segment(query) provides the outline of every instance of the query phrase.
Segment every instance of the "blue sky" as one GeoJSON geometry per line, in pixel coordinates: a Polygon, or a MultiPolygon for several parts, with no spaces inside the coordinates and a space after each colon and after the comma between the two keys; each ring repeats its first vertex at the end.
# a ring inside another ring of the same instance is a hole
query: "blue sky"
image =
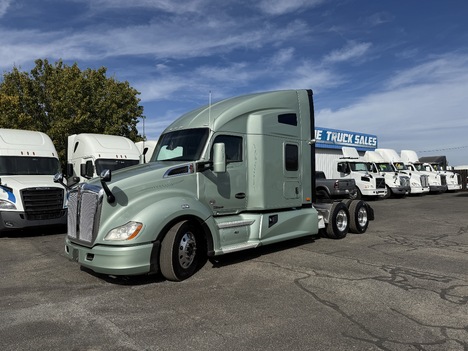
{"type": "MultiPolygon", "coordinates": [[[[146,118],[145,133],[148,139],[156,139],[166,126],[183,113],[208,103],[210,94],[212,101],[253,92],[283,89],[310,88],[314,90],[317,126],[354,131],[378,135],[379,147],[416,150],[420,156],[446,155],[451,165],[468,165],[468,3],[464,0],[427,1],[325,0],[94,0],[0,0],[0,70],[8,73],[14,66],[29,72],[37,58],[47,58],[51,63],[61,59],[68,64],[77,63],[81,69],[107,67],[108,75],[127,82],[139,91],[146,118]]],[[[144,133],[141,122],[138,129],[144,133]]]]}

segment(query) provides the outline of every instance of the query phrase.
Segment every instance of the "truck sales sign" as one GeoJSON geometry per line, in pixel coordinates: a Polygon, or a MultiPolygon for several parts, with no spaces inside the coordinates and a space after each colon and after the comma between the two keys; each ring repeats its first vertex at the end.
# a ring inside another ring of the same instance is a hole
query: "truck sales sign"
{"type": "Polygon", "coordinates": [[[343,146],[355,147],[357,150],[362,151],[373,150],[378,147],[377,136],[355,132],[315,127],[315,132],[316,148],[340,149],[343,146]]]}

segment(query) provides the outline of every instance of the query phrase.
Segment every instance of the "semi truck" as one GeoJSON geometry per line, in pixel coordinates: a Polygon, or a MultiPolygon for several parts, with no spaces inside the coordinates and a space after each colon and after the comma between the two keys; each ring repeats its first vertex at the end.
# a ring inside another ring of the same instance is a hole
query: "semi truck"
{"type": "Polygon", "coordinates": [[[403,175],[399,173],[399,171],[395,169],[392,163],[385,161],[383,157],[376,151],[366,151],[364,157],[365,160],[369,162],[370,168],[370,172],[375,176],[379,175],[384,177],[387,191],[384,197],[388,198],[392,196],[397,197],[403,197],[407,195],[411,191],[410,184],[410,179],[407,175],[403,175]]]}
{"type": "Polygon", "coordinates": [[[387,162],[391,163],[396,171],[397,171],[401,174],[406,175],[410,178],[410,194],[424,194],[429,193],[429,188],[428,175],[422,173],[416,170],[409,170],[402,160],[398,153],[393,149],[387,149],[379,148],[374,151],[380,154],[383,159],[387,162]]]}
{"type": "Polygon", "coordinates": [[[447,191],[457,191],[462,189],[462,182],[461,175],[457,173],[450,171],[449,168],[446,156],[427,156],[425,157],[420,157],[419,161],[423,163],[424,167],[428,170],[434,172],[440,172],[446,176],[447,186],[447,191]]]}
{"type": "Polygon", "coordinates": [[[431,194],[432,193],[439,193],[447,191],[447,184],[446,175],[426,169],[423,162],[420,162],[416,152],[413,150],[401,150],[400,155],[401,159],[409,170],[413,171],[417,171],[424,175],[428,175],[428,181],[431,194]]]}
{"type": "Polygon", "coordinates": [[[342,156],[329,161],[327,166],[328,174],[325,172],[328,178],[345,179],[354,179],[356,186],[356,190],[354,193],[354,199],[361,199],[363,196],[366,197],[376,198],[385,197],[387,192],[386,188],[385,179],[383,176],[371,174],[370,165],[364,158],[360,156],[356,148],[342,146],[342,156]]]}
{"type": "Polygon", "coordinates": [[[53,182],[53,177],[60,169],[58,154],[50,137],[44,133],[36,131],[9,129],[0,129],[0,232],[34,227],[51,226],[65,226],[67,218],[66,196],[63,187],[53,182]]]}
{"type": "MultiPolygon", "coordinates": [[[[311,90],[288,90],[253,94],[231,98],[188,112],[168,126],[159,138],[152,162],[114,171],[105,169],[100,176],[70,189],[68,227],[65,243],[65,256],[94,272],[111,275],[133,275],[159,273],[168,280],[181,281],[191,276],[205,263],[208,258],[300,237],[320,234],[337,239],[345,237],[348,232],[364,233],[374,216],[371,206],[362,200],[315,202],[315,156],[313,95],[311,90]]],[[[61,183],[64,177],[58,174],[54,180],[61,183]]]]}
{"type": "Polygon", "coordinates": [[[97,176],[105,169],[116,170],[141,163],[141,154],[134,142],[127,138],[122,136],[111,135],[90,133],[82,133],[68,136],[67,155],[67,169],[66,173],[68,185],[78,184],[86,179],[90,179],[97,176]]]}

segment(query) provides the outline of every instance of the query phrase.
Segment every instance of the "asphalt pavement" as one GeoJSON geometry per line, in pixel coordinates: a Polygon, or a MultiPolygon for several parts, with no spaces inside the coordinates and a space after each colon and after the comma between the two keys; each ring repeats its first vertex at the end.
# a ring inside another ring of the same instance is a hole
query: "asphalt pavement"
{"type": "Polygon", "coordinates": [[[269,350],[468,350],[468,192],[459,192],[374,201],[369,202],[375,211],[375,219],[365,234],[350,234],[342,240],[310,237],[230,255],[209,262],[190,279],[179,283],[165,281],[158,275],[134,277],[111,277],[94,274],[67,260],[63,254],[65,233],[61,230],[47,230],[0,234],[0,350],[269,350]]]}

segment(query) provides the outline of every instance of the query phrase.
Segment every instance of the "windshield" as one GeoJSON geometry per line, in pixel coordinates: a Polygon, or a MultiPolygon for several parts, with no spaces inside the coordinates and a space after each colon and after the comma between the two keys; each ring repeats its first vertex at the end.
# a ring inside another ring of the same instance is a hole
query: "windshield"
{"type": "Polygon", "coordinates": [[[400,162],[395,162],[394,165],[396,169],[400,171],[402,170],[406,170],[408,169],[404,163],[400,162]]]}
{"type": "Polygon", "coordinates": [[[112,171],[118,170],[124,168],[135,165],[139,164],[139,160],[133,160],[111,159],[97,159],[95,162],[96,172],[99,176],[103,170],[108,169],[112,171]]]}
{"type": "Polygon", "coordinates": [[[417,171],[426,171],[426,170],[422,163],[415,163],[414,166],[417,171]]]}
{"type": "Polygon", "coordinates": [[[207,140],[209,132],[208,128],[199,128],[195,129],[190,129],[171,132],[162,135],[158,141],[152,161],[192,161],[199,160],[202,152],[207,140]]]}
{"type": "Polygon", "coordinates": [[[390,163],[378,163],[377,166],[380,172],[392,172],[394,171],[393,168],[390,163]]]}
{"type": "Polygon", "coordinates": [[[60,168],[58,159],[51,157],[35,157],[13,156],[0,156],[0,175],[53,175],[59,172],[60,168]]]}
{"type": "Polygon", "coordinates": [[[367,163],[361,162],[350,162],[349,164],[352,171],[365,171],[365,172],[369,171],[369,169],[367,163]]]}

